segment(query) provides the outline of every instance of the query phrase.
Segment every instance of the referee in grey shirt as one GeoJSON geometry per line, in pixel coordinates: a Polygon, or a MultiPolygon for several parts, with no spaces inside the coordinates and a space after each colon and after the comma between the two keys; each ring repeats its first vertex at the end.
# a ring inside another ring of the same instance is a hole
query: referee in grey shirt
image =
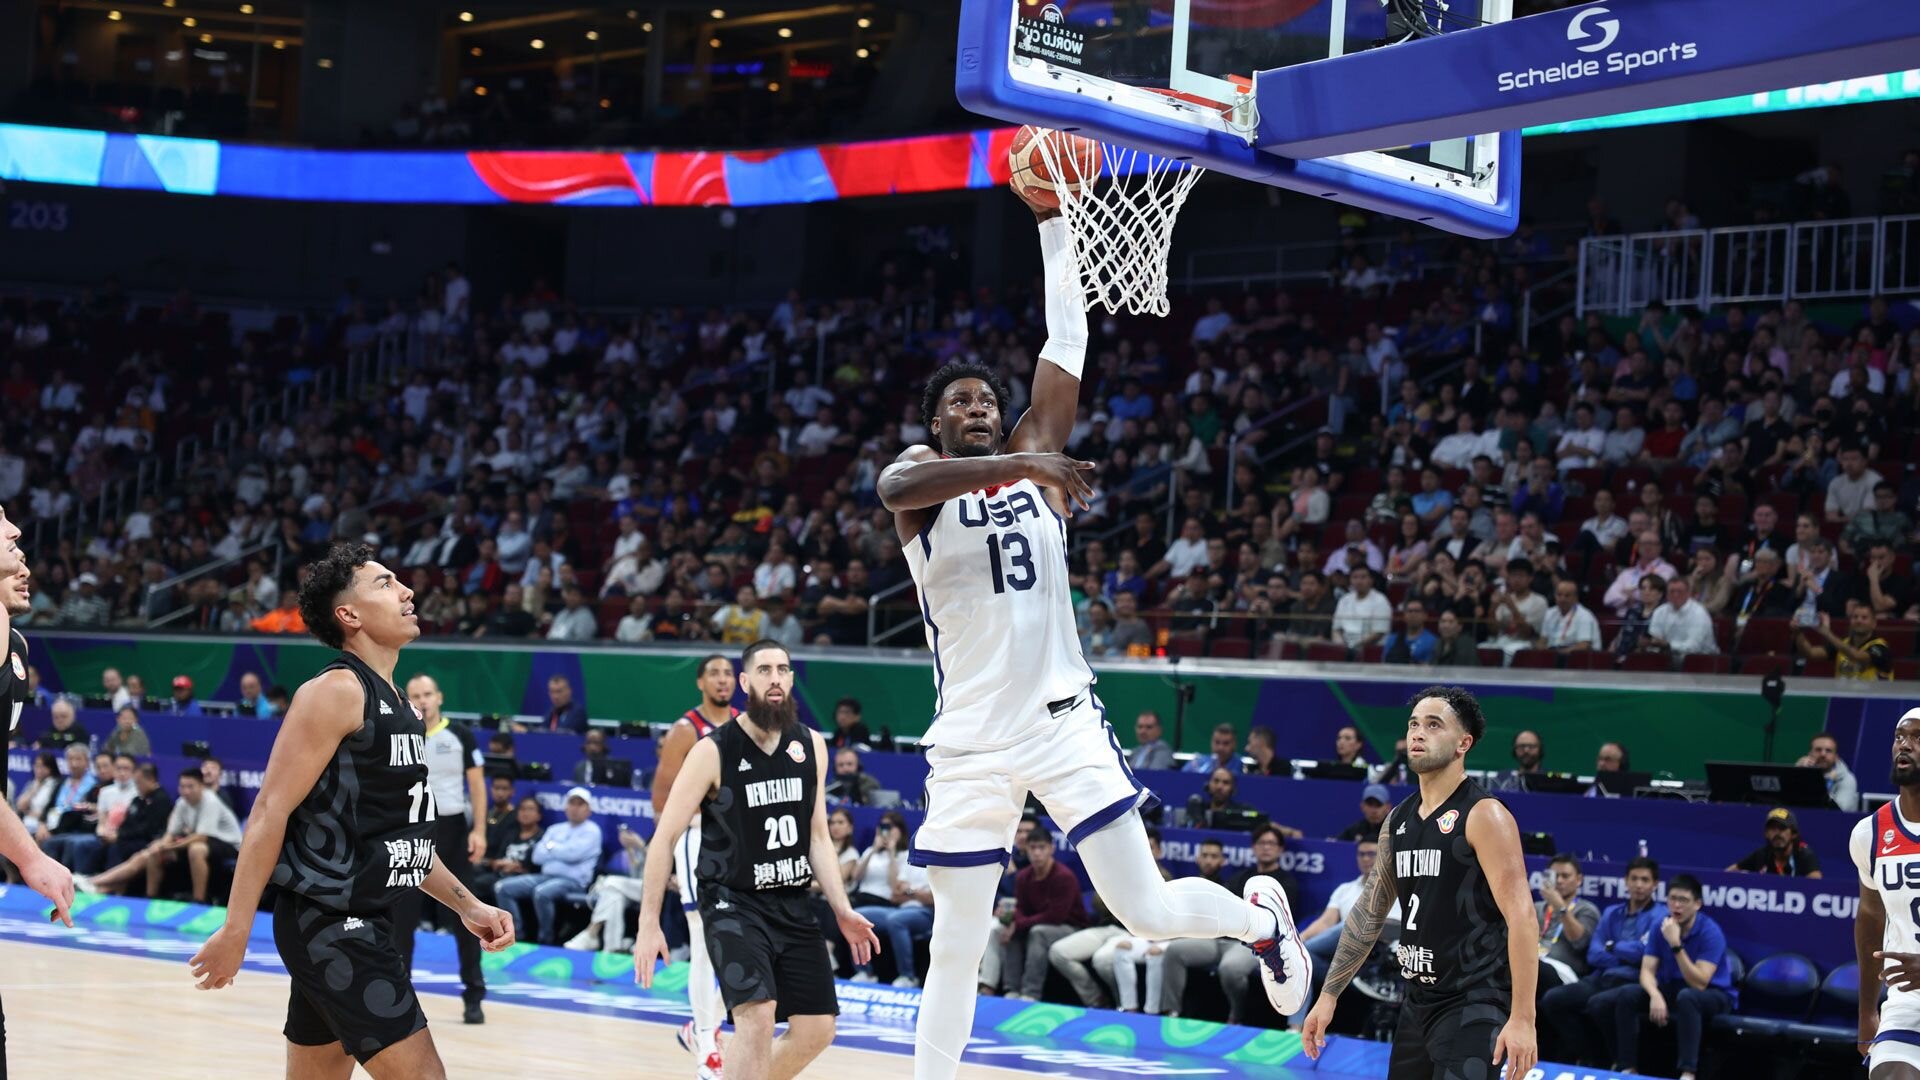
{"type": "MultiPolygon", "coordinates": [[[[466,725],[454,725],[441,714],[444,698],[435,680],[424,673],[414,675],[406,684],[407,697],[420,713],[426,729],[426,757],[436,809],[435,849],[441,860],[463,885],[471,890],[473,861],[483,856],[486,846],[486,800],[482,750],[466,725]]],[[[485,995],[480,943],[464,926],[456,925],[451,929],[457,945],[465,1006],[464,1021],[470,1024],[485,1023],[480,1003],[485,995]]],[[[395,930],[402,955],[411,966],[414,935],[424,907],[422,892],[413,889],[406,894],[395,914],[395,930]]]]}

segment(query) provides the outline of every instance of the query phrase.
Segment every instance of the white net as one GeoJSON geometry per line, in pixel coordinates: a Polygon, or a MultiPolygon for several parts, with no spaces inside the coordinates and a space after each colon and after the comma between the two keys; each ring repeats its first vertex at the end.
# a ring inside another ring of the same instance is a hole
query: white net
{"type": "MultiPolygon", "coordinates": [[[[1170,240],[1180,210],[1203,168],[1113,144],[1101,144],[1104,169],[1098,179],[1073,187],[1062,185],[1060,205],[1066,222],[1088,310],[1102,306],[1115,313],[1166,315],[1170,240]]],[[[1063,176],[1054,138],[1035,139],[1049,175],[1063,176]]]]}

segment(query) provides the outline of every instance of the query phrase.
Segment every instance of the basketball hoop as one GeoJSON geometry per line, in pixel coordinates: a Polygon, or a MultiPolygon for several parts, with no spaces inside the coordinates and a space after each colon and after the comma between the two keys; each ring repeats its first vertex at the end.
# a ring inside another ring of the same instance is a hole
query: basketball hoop
{"type": "MultiPolygon", "coordinates": [[[[1114,144],[1100,143],[1105,167],[1099,177],[1061,192],[1060,209],[1066,224],[1080,281],[1063,283],[1080,287],[1089,310],[1102,306],[1115,313],[1166,315],[1170,240],[1179,211],[1204,168],[1114,144]]],[[[1053,138],[1034,140],[1051,176],[1064,175],[1053,138]]]]}

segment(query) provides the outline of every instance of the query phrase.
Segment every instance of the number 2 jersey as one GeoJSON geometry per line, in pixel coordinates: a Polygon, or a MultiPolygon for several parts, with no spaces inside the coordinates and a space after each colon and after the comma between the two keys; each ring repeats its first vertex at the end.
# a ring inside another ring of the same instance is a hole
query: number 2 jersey
{"type": "Polygon", "coordinates": [[[351,912],[378,912],[388,907],[403,891],[418,887],[429,873],[434,852],[432,837],[436,812],[427,763],[424,723],[414,707],[384,678],[351,653],[342,653],[324,671],[351,670],[363,685],[364,701],[361,728],[343,740],[310,791],[290,815],[273,883],[329,909],[351,912]]]}
{"type": "Polygon", "coordinates": [[[941,747],[975,751],[1000,749],[1034,735],[1060,719],[1049,715],[1048,703],[1079,696],[1096,680],[1081,651],[1068,574],[1068,547],[1064,521],[1046,501],[1042,487],[1024,479],[952,499],[936,508],[922,532],[906,545],[905,554],[920,596],[928,641],[934,653],[937,687],[936,714],[924,742],[941,747]]]}
{"type": "MultiPolygon", "coordinates": [[[[1885,924],[1882,945],[1886,951],[1911,952],[1920,940],[1920,825],[1906,820],[1898,814],[1896,798],[1857,822],[1850,837],[1849,849],[1863,888],[1879,891],[1885,910],[1885,924]]],[[[1900,1030],[1920,1034],[1920,991],[1889,988],[1882,1006],[1881,1032],[1900,1030]]]]}
{"type": "Polygon", "coordinates": [[[1397,952],[1410,1003],[1424,1005],[1458,1000],[1467,1003],[1507,1001],[1512,986],[1507,953],[1507,926],[1477,855],[1467,839],[1467,817],[1474,805],[1491,797],[1474,781],[1466,778],[1432,814],[1422,819],[1417,790],[1391,812],[1387,825],[1392,862],[1384,871],[1392,874],[1403,918],[1397,952]]]}
{"type": "Polygon", "coordinates": [[[741,718],[712,730],[708,736],[720,756],[718,786],[702,806],[697,867],[698,894],[703,905],[727,892],[800,894],[814,880],[808,855],[819,780],[819,759],[815,756],[812,730],[798,723],[788,725],[771,752],[763,751],[754,739],[751,721],[741,718]]]}

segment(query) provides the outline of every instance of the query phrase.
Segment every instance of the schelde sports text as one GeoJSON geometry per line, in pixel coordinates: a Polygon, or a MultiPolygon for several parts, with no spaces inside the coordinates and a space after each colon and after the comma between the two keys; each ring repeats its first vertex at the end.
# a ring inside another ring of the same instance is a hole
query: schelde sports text
{"type": "Polygon", "coordinates": [[[1599,76],[1603,71],[1610,74],[1625,75],[1641,69],[1674,62],[1695,60],[1700,53],[1696,42],[1670,44],[1661,48],[1634,52],[1626,51],[1609,53],[1605,58],[1570,59],[1544,69],[1534,68],[1499,73],[1496,91],[1503,93],[1547,84],[1568,82],[1599,76]]]}

